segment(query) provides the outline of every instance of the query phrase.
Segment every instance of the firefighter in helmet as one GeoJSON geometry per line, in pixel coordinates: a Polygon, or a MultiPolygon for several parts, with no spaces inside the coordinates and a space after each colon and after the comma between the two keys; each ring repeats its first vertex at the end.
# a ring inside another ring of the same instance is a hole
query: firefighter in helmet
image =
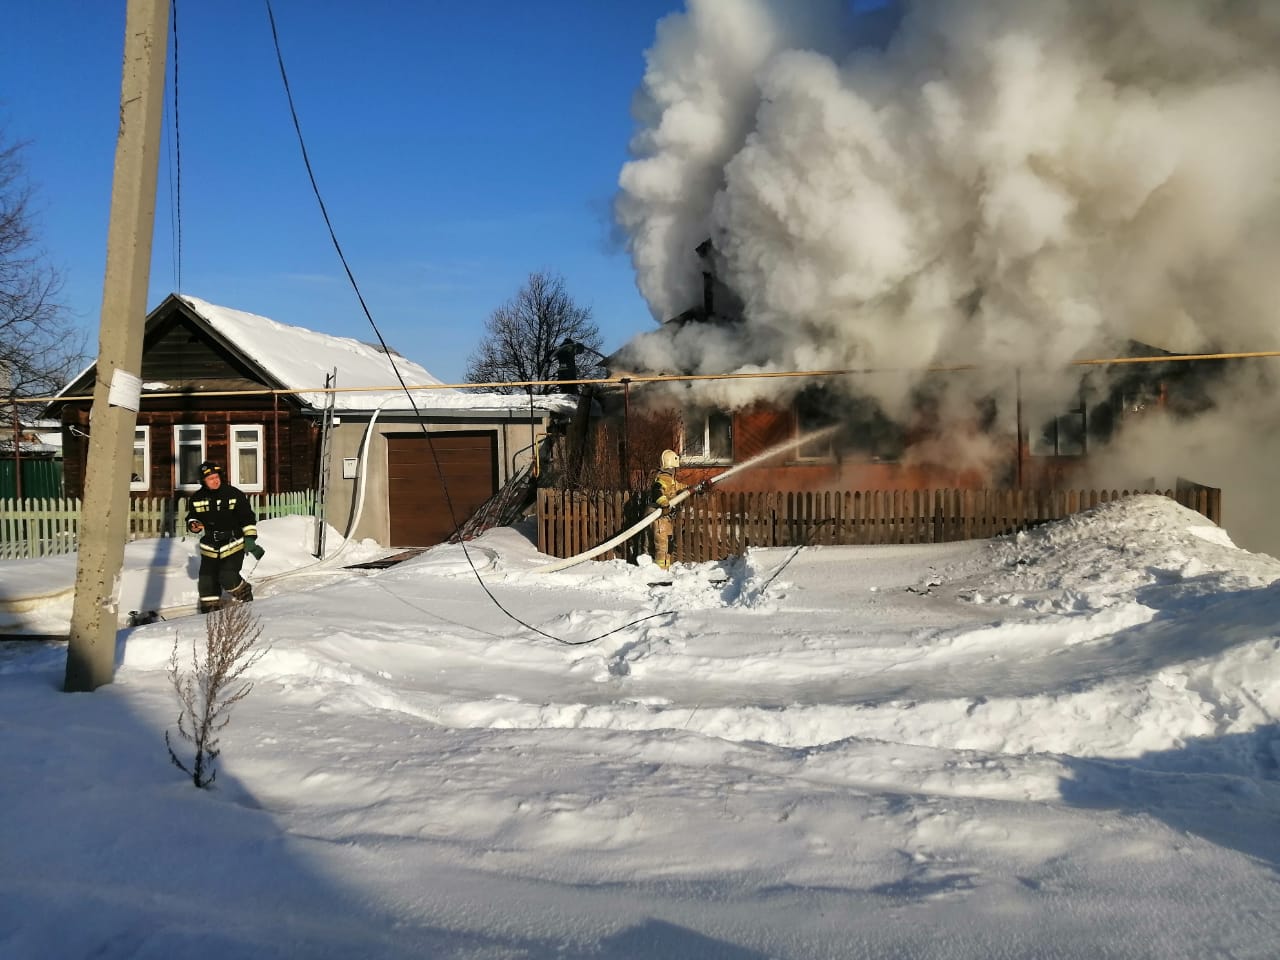
{"type": "Polygon", "coordinates": [[[672,561],[673,525],[670,502],[675,495],[687,489],[687,485],[677,480],[675,473],[680,464],[679,454],[670,449],[665,449],[661,455],[660,467],[653,475],[650,490],[650,500],[652,505],[662,509],[662,514],[654,523],[654,535],[655,541],[654,558],[657,566],[664,570],[669,569],[672,561]]]}
{"type": "Polygon", "coordinates": [[[199,613],[206,613],[221,607],[221,594],[224,589],[236,600],[247,602],[253,599],[252,586],[240,575],[246,551],[260,559],[266,551],[257,544],[256,515],[244,493],[224,479],[222,466],[208,460],[200,465],[201,488],[191,495],[186,521],[187,531],[199,535],[200,565],[198,575],[199,613]]]}

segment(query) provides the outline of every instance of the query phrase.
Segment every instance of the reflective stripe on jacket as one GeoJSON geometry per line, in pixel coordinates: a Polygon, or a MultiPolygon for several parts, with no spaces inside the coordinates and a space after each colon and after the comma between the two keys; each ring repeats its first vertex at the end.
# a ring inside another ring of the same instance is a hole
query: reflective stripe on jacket
{"type": "Polygon", "coordinates": [[[223,545],[212,543],[202,538],[199,544],[199,551],[202,556],[218,558],[222,558],[244,550],[244,541],[242,537],[238,537],[223,545]]]}
{"type": "Polygon", "coordinates": [[[655,475],[652,482],[650,494],[651,501],[656,505],[665,509],[669,506],[670,499],[680,492],[687,489],[687,485],[679,482],[671,472],[660,469],[655,475]]]}
{"type": "Polygon", "coordinates": [[[244,549],[244,536],[257,536],[256,516],[245,493],[224,481],[217,491],[202,487],[192,495],[186,519],[188,524],[193,520],[199,520],[205,528],[201,532],[200,551],[203,556],[224,557],[244,549]]]}

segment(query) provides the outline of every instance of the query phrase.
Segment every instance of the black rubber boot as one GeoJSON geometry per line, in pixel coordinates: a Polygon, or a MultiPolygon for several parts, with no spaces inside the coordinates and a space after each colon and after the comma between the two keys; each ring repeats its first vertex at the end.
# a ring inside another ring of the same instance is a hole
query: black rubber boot
{"type": "Polygon", "coordinates": [[[232,597],[239,602],[251,602],[254,598],[251,584],[247,581],[242,580],[240,584],[228,591],[232,597]]]}

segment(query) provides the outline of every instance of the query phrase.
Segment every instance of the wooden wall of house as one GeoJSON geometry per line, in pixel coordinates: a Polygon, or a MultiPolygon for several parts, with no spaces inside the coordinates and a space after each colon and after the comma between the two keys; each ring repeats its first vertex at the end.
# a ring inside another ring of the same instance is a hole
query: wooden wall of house
{"type": "MultiPolygon", "coordinates": [[[[809,489],[896,489],[981,488],[993,485],[989,472],[978,469],[956,469],[942,463],[879,461],[854,453],[845,453],[830,460],[816,461],[799,461],[784,454],[739,473],[717,485],[718,490],[752,490],[769,489],[803,491],[809,489]]],[[[741,463],[790,440],[796,432],[793,411],[761,405],[735,414],[733,421],[734,462],[741,463]]],[[[690,464],[681,474],[682,479],[694,482],[723,472],[723,467],[699,468],[690,464]]],[[[1007,473],[1012,474],[1016,450],[1010,441],[1007,473]]]]}
{"type": "MultiPolygon", "coordinates": [[[[906,453],[901,460],[878,461],[856,452],[844,452],[829,460],[800,461],[784,452],[717,484],[717,489],[801,491],[816,489],[881,490],[1056,488],[1087,485],[1088,455],[1033,455],[1025,434],[1020,445],[1012,433],[986,442],[994,444],[994,459],[985,468],[959,469],[945,462],[945,454],[937,454],[937,461],[929,461],[922,452],[930,446],[927,426],[906,433],[906,453]]],[[[792,439],[797,429],[793,410],[760,405],[733,414],[733,464],[741,464],[792,439]]],[[[686,459],[679,478],[691,484],[723,473],[729,465],[700,466],[686,459]]],[[[643,476],[648,476],[659,464],[643,464],[643,476]]],[[[644,431],[634,414],[631,427],[639,433],[644,431]]],[[[1138,478],[1144,485],[1155,486],[1156,478],[1138,478]]],[[[1090,432],[1090,445],[1103,443],[1090,432]]],[[[975,435],[983,432],[980,424],[974,423],[975,435]]]]}
{"type": "MultiPolygon", "coordinates": [[[[206,334],[199,331],[190,317],[175,310],[146,335],[140,375],[144,382],[162,382],[171,385],[175,391],[187,385],[201,385],[204,390],[248,390],[267,387],[265,382],[246,367],[243,361],[222,345],[211,342],[206,334]]],[[[261,398],[247,397],[226,397],[229,407],[236,401],[246,401],[255,405],[261,403],[261,398]]]]}
{"type": "MultiPolygon", "coordinates": [[[[156,409],[157,401],[145,401],[137,416],[137,426],[150,426],[150,473],[148,490],[135,492],[136,496],[167,496],[174,493],[175,470],[174,425],[204,424],[206,428],[206,457],[224,465],[229,462],[231,429],[236,425],[263,425],[264,431],[265,492],[293,491],[314,488],[318,463],[318,429],[313,419],[301,415],[294,403],[282,401],[277,408],[269,396],[264,406],[262,397],[214,397],[206,398],[182,398],[181,409],[156,409]]],[[[88,445],[89,419],[89,403],[69,403],[62,409],[65,490],[68,496],[82,496],[88,445]]]]}
{"type": "MultiPolygon", "coordinates": [[[[778,465],[757,467],[740,473],[718,485],[717,490],[771,490],[802,491],[820,489],[874,490],[981,489],[991,485],[990,479],[980,470],[959,471],[936,464],[909,464],[867,461],[846,458],[830,462],[800,463],[783,461],[778,465]]],[[[681,478],[691,482],[714,475],[720,470],[691,468],[686,472],[682,470],[681,478]]]]}

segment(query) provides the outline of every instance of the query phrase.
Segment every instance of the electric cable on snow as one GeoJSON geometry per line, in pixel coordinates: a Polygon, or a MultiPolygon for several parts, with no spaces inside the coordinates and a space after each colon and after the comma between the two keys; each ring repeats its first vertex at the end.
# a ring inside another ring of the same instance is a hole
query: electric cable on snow
{"type": "MultiPolygon", "coordinates": [[[[293,123],[313,192],[319,205],[331,240],[364,313],[380,344],[426,438],[448,508],[451,522],[455,531],[460,527],[444,474],[430,434],[387,345],[374,321],[338,241],[310,163],[288,80],[270,0],[265,0],[276,55],[293,123]]],[[[666,615],[666,612],[649,615],[632,621],[598,636],[582,641],[570,641],[546,632],[526,622],[511,612],[497,599],[484,581],[471,557],[465,541],[459,540],[465,558],[477,582],[497,609],[513,621],[539,635],[565,645],[579,645],[593,642],[652,618],[666,615]]],[[[344,547],[355,528],[353,523],[344,542],[344,547]]]]}
{"type": "Polygon", "coordinates": [[[795,558],[801,550],[810,546],[813,537],[818,529],[827,524],[834,522],[835,517],[827,517],[814,523],[804,541],[794,546],[791,552],[770,574],[757,592],[756,596],[762,596],[772,583],[795,558]]]}
{"type": "MultiPolygon", "coordinates": [[[[277,60],[294,127],[311,186],[318,203],[332,242],[362,309],[380,344],[427,440],[454,530],[460,529],[446,479],[428,429],[383,337],[369,310],[339,243],[321,194],[309,159],[288,80],[270,0],[265,0],[277,60]]],[[[521,619],[504,606],[485,583],[471,556],[465,541],[460,539],[459,544],[476,581],[496,608],[513,621],[534,633],[561,644],[574,646],[591,643],[653,618],[676,612],[664,611],[641,617],[594,637],[579,641],[571,641],[547,632],[521,619]]],[[[663,512],[656,509],[634,527],[622,532],[606,546],[602,545],[577,556],[538,568],[536,572],[549,572],[570,566],[603,552],[654,522],[663,512]]],[[[710,479],[713,484],[794,446],[798,441],[794,438],[710,479]]],[[[835,431],[838,425],[833,425],[798,440],[814,440],[835,431]]],[[[316,564],[267,579],[278,579],[307,570],[333,558],[323,558],[316,564]]],[[[690,496],[693,490],[684,490],[670,501],[672,507],[690,496]]],[[[380,403],[366,433],[365,452],[366,457],[373,423],[382,407],[380,403]]],[[[352,522],[340,551],[345,547],[356,527],[352,522]]],[[[364,504],[362,487],[358,509],[364,504]]]]}

